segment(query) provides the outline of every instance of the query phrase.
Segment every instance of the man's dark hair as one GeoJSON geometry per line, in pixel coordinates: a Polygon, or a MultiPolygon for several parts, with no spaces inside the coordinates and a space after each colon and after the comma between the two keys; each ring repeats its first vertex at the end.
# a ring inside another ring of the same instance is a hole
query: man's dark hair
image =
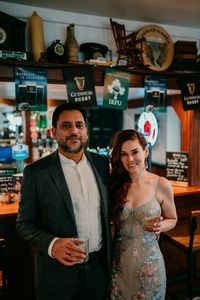
{"type": "Polygon", "coordinates": [[[57,122],[60,114],[64,111],[76,110],[80,111],[84,119],[86,125],[87,125],[87,121],[86,112],[85,110],[81,108],[80,104],[74,103],[64,103],[56,107],[53,113],[52,118],[52,125],[55,129],[57,126],[57,122]]]}

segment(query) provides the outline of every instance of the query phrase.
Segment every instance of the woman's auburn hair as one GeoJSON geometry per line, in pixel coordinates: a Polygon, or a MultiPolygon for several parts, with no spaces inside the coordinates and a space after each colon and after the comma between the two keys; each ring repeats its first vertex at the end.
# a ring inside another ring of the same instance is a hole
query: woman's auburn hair
{"type": "Polygon", "coordinates": [[[121,162],[121,149],[124,142],[132,140],[132,141],[137,140],[140,144],[144,151],[147,146],[147,142],[143,135],[139,131],[130,129],[128,130],[124,130],[117,132],[113,139],[113,142],[111,156],[111,173],[109,177],[109,188],[110,206],[111,222],[115,224],[118,228],[120,225],[120,216],[123,208],[126,201],[127,192],[130,186],[131,182],[130,177],[128,173],[124,168],[121,162]]]}

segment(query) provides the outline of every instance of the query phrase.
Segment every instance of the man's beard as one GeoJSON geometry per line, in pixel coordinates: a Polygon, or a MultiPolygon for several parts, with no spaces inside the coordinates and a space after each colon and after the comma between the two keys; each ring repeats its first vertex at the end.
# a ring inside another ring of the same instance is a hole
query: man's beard
{"type": "Polygon", "coordinates": [[[83,149],[84,145],[84,144],[80,139],[80,145],[76,147],[70,146],[69,146],[64,142],[60,142],[58,143],[60,148],[65,152],[68,153],[78,153],[83,149]]]}

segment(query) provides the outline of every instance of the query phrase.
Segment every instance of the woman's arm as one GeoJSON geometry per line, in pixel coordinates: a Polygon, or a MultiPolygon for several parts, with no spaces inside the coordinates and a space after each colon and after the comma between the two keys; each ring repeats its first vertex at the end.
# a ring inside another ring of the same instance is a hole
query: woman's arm
{"type": "Polygon", "coordinates": [[[166,178],[160,176],[159,180],[157,194],[157,198],[161,206],[162,214],[162,218],[160,222],[154,228],[154,232],[155,230],[156,234],[160,234],[161,232],[165,232],[170,230],[175,227],[175,226],[177,222],[177,216],[175,204],[174,199],[174,195],[172,187],[170,183],[166,178]]]}

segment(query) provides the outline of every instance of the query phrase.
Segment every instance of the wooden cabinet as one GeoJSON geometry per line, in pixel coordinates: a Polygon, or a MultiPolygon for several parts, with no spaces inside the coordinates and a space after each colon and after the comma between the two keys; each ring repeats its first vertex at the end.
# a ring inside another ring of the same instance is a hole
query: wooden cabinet
{"type": "Polygon", "coordinates": [[[8,288],[6,300],[11,300],[13,299],[17,300],[35,300],[34,291],[34,253],[32,249],[18,234],[15,227],[15,222],[17,214],[18,208],[18,203],[6,204],[0,203],[0,237],[5,239],[6,243],[6,248],[5,252],[6,256],[6,273],[8,288]]]}

